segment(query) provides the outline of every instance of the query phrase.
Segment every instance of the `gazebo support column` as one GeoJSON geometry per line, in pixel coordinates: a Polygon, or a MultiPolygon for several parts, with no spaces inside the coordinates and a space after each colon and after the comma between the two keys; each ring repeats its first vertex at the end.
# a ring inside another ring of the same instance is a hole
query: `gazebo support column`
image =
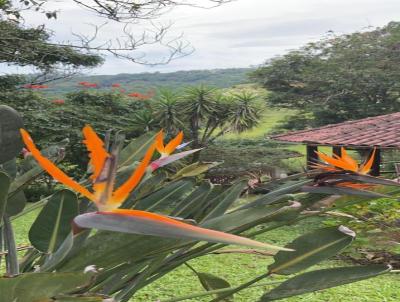
{"type": "MultiPolygon", "coordinates": [[[[373,164],[371,168],[371,170],[370,175],[375,176],[379,176],[380,174],[381,155],[381,150],[377,148],[375,152],[373,164]]],[[[374,151],[371,151],[371,155],[372,153],[374,151]]]]}
{"type": "Polygon", "coordinates": [[[307,162],[306,164],[307,170],[311,170],[313,169],[312,165],[318,161],[318,156],[316,152],[317,150],[318,152],[318,146],[308,145],[306,147],[306,158],[307,162]]]}
{"type": "Polygon", "coordinates": [[[341,151],[341,147],[337,146],[333,146],[335,147],[332,147],[332,153],[340,157],[341,157],[342,153],[341,151]]]}

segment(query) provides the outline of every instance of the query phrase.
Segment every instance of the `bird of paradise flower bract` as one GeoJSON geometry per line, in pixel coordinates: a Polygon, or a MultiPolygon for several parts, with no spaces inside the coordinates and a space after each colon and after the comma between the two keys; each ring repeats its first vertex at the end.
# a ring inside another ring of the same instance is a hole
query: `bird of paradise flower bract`
{"type": "Polygon", "coordinates": [[[99,210],[111,210],[119,207],[129,194],[139,183],[146,171],[155,150],[154,142],[148,149],[143,159],[136,169],[126,182],[118,188],[114,190],[114,186],[116,174],[117,160],[117,151],[107,152],[104,148],[104,144],[94,131],[90,126],[85,126],[82,132],[85,139],[83,141],[89,152],[90,161],[93,171],[91,178],[94,190],[90,191],[85,187],[75,181],[67,175],[48,159],[42,155],[35,145],[32,139],[26,130],[21,129],[21,134],[26,147],[42,168],[56,180],[62,183],[71,189],[81,194],[95,203],[99,210]]]}
{"type": "Polygon", "coordinates": [[[376,149],[374,149],[371,155],[363,164],[359,165],[356,160],[351,157],[343,147],[341,147],[341,156],[334,154],[333,156],[329,156],[321,152],[316,152],[320,159],[325,163],[320,163],[314,164],[314,167],[319,168],[326,171],[349,171],[354,172],[360,174],[367,174],[371,170],[374,160],[376,149]]]}
{"type": "MultiPolygon", "coordinates": [[[[74,224],[81,228],[94,228],[102,230],[149,235],[194,240],[202,240],[213,242],[259,247],[282,250],[291,250],[226,233],[196,226],[165,216],[145,211],[128,209],[118,209],[131,192],[139,183],[146,172],[157,145],[156,140],[149,146],[142,160],[128,179],[118,188],[114,189],[117,167],[119,148],[114,146],[110,152],[104,148],[104,143],[89,125],[83,128],[84,143],[89,151],[90,163],[92,167],[92,174],[90,178],[93,186],[91,191],[68,176],[51,161],[42,155],[27,131],[23,129],[20,130],[24,143],[31,154],[37,161],[41,167],[45,170],[55,179],[71,189],[81,194],[95,203],[99,211],[81,214],[74,218],[74,224]]],[[[171,144],[169,151],[173,152],[174,146],[182,140],[179,135],[171,144]]],[[[165,157],[168,163],[182,157],[182,155],[176,157],[172,156],[165,157]]]]}

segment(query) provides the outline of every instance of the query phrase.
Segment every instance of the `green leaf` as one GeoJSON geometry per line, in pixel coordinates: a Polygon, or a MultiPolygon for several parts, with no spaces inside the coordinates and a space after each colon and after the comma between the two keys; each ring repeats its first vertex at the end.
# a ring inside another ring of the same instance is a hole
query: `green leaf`
{"type": "Polygon", "coordinates": [[[193,191],[175,207],[170,216],[175,216],[185,218],[189,217],[202,207],[203,204],[206,200],[206,198],[212,190],[213,186],[210,182],[205,181],[193,191]]]}
{"type": "Polygon", "coordinates": [[[249,227],[272,220],[277,217],[277,215],[281,214],[285,215],[291,208],[290,206],[282,206],[280,203],[279,205],[275,205],[260,207],[250,208],[225,214],[206,221],[200,225],[203,227],[214,229],[227,232],[235,230],[245,226],[249,227]]]}
{"type": "Polygon", "coordinates": [[[120,152],[118,166],[121,167],[132,164],[137,161],[141,161],[143,156],[154,141],[156,134],[151,132],[149,132],[139,137],[134,139],[120,152]]]}
{"type": "Polygon", "coordinates": [[[17,177],[11,184],[9,192],[9,196],[11,197],[16,194],[41,174],[43,173],[43,169],[39,167],[36,167],[17,177]]]}
{"type": "Polygon", "coordinates": [[[228,209],[240,196],[243,191],[246,187],[247,183],[247,180],[241,180],[227,190],[223,193],[223,197],[222,199],[216,198],[212,202],[217,205],[211,210],[203,220],[205,221],[219,216],[223,215],[228,209]]]}
{"type": "Polygon", "coordinates": [[[19,191],[15,193],[17,194],[9,195],[7,204],[6,209],[6,213],[10,216],[14,216],[22,212],[24,209],[26,205],[26,199],[25,195],[23,191],[19,191]]]}
{"type": "Polygon", "coordinates": [[[142,210],[159,210],[161,206],[171,207],[172,205],[176,205],[179,201],[182,198],[193,188],[194,184],[193,180],[180,180],[182,181],[173,182],[166,185],[164,187],[140,200],[138,202],[135,206],[135,209],[142,210]]]}
{"type": "Polygon", "coordinates": [[[111,300],[103,296],[88,296],[84,295],[86,296],[68,296],[56,297],[54,298],[56,299],[51,301],[60,302],[107,302],[111,301],[111,300]]]}
{"type": "Polygon", "coordinates": [[[78,215],[78,201],[75,193],[68,190],[61,190],[53,195],[41,211],[32,226],[29,232],[29,240],[35,248],[43,252],[51,253],[58,249],[62,243],[67,237],[71,231],[71,223],[74,217],[78,215]]]}
{"type": "Polygon", "coordinates": [[[0,105],[0,164],[4,163],[12,159],[18,155],[22,149],[23,145],[19,129],[23,127],[23,122],[21,116],[12,108],[8,106],[4,105],[0,105]]]}
{"type": "Polygon", "coordinates": [[[355,236],[354,232],[343,226],[320,229],[309,233],[299,237],[284,247],[296,250],[292,252],[279,251],[274,257],[275,262],[268,267],[270,273],[285,275],[294,274],[333,256],[337,254],[352,242],[355,236]]]}
{"type": "MultiPolygon", "coordinates": [[[[221,289],[226,288],[230,288],[231,286],[229,282],[222,278],[221,278],[209,273],[196,272],[198,278],[203,287],[208,291],[221,289]]],[[[233,301],[233,297],[227,297],[220,301],[233,301]]],[[[217,293],[217,297],[219,296],[217,293]]]]}
{"type": "Polygon", "coordinates": [[[293,184],[282,186],[266,194],[252,202],[248,203],[237,209],[238,210],[240,210],[253,207],[259,207],[264,205],[268,205],[280,200],[284,199],[288,199],[292,197],[285,195],[288,194],[298,192],[304,185],[309,183],[312,181],[310,180],[303,180],[296,182],[293,184]]]}
{"type": "Polygon", "coordinates": [[[309,272],[299,275],[286,281],[263,296],[259,301],[262,302],[272,301],[316,291],[342,285],[359,281],[380,275],[388,272],[391,270],[391,266],[381,265],[369,265],[367,266],[339,267],[340,268],[325,269],[309,272]]]}
{"type": "Polygon", "coordinates": [[[194,177],[204,173],[213,168],[217,166],[222,163],[217,162],[209,163],[201,163],[197,162],[185,167],[177,172],[172,178],[173,179],[184,177],[194,177]]]}
{"type": "Polygon", "coordinates": [[[14,158],[0,165],[0,170],[1,170],[5,171],[8,175],[10,177],[13,179],[17,176],[17,169],[16,158],[14,158]]]}
{"type": "Polygon", "coordinates": [[[0,227],[2,224],[3,216],[6,210],[7,200],[8,192],[10,184],[10,179],[6,173],[2,172],[0,172],[0,227]]]}
{"type": "Polygon", "coordinates": [[[26,273],[13,278],[0,278],[0,292],[2,301],[12,302],[16,301],[21,302],[40,302],[47,301],[51,298],[57,295],[72,293],[77,291],[89,285],[93,277],[93,274],[87,273],[26,273]]]}
{"type": "Polygon", "coordinates": [[[327,186],[304,186],[303,188],[302,186],[302,191],[306,192],[322,194],[337,195],[353,195],[366,197],[371,198],[396,198],[391,196],[375,192],[364,190],[347,187],[327,186]]]}

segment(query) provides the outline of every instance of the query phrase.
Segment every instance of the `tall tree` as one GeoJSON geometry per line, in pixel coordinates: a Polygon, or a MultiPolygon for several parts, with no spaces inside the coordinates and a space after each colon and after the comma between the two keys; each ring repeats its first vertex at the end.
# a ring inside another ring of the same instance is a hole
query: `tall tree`
{"type": "Polygon", "coordinates": [[[337,36],[332,33],[317,43],[310,43],[298,50],[292,51],[285,55],[271,60],[254,72],[252,76],[270,92],[268,98],[269,103],[276,106],[297,109],[301,112],[292,118],[292,126],[322,125],[398,111],[400,110],[400,70],[397,65],[400,60],[400,23],[393,22],[382,28],[345,35],[337,36]]]}

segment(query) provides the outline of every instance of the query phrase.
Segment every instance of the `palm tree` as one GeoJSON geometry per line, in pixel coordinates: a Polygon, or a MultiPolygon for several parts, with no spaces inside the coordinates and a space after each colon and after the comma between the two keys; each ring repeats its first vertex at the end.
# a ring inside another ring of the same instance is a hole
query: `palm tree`
{"type": "Polygon", "coordinates": [[[182,98],[182,102],[181,102],[183,113],[185,114],[188,124],[190,133],[190,137],[193,142],[192,145],[195,148],[201,147],[200,134],[201,130],[207,122],[208,117],[212,116],[216,108],[215,93],[217,89],[213,88],[202,85],[197,87],[191,87],[186,90],[182,98]]]}
{"type": "Polygon", "coordinates": [[[175,135],[179,131],[184,129],[185,125],[182,119],[183,115],[180,106],[180,99],[179,95],[175,92],[171,90],[167,89],[163,89],[159,91],[158,96],[151,105],[154,116],[158,123],[160,127],[164,129],[169,135],[175,135]]]}
{"type": "Polygon", "coordinates": [[[233,105],[230,113],[231,117],[230,124],[231,130],[234,132],[240,133],[253,128],[258,125],[260,120],[263,108],[258,95],[257,94],[244,90],[237,93],[231,94],[235,105],[233,105]]]}

